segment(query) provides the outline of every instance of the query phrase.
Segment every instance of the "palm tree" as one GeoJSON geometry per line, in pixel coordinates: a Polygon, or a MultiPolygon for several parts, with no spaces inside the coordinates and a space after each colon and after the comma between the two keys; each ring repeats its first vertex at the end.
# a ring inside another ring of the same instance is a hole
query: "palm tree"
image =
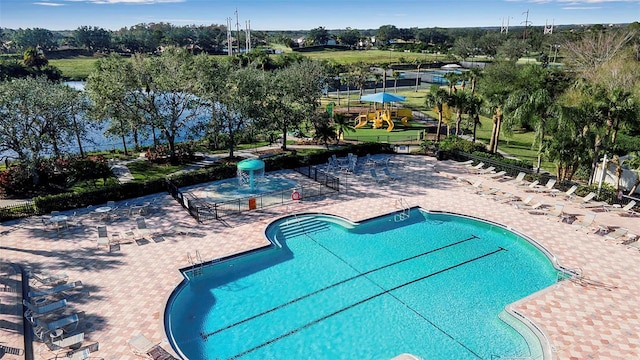
{"type": "Polygon", "coordinates": [[[432,85],[428,94],[425,100],[426,107],[433,108],[437,112],[438,116],[438,123],[436,133],[436,142],[440,142],[440,130],[442,125],[443,117],[443,105],[447,103],[448,97],[447,92],[437,85],[432,85]]]}
{"type": "Polygon", "coordinates": [[[336,132],[334,127],[327,121],[323,121],[317,124],[315,129],[314,140],[321,141],[328,149],[330,141],[336,139],[336,132]]]}
{"type": "Polygon", "coordinates": [[[397,93],[397,82],[399,78],[401,73],[399,71],[395,70],[392,72],[392,76],[394,80],[394,92],[397,93]]]}
{"type": "MultiPolygon", "coordinates": [[[[382,80],[383,76],[382,74],[376,72],[376,73],[372,74],[374,75],[374,93],[377,93],[377,87],[378,83],[382,80]]],[[[385,78],[385,83],[386,81],[386,72],[384,76],[385,78]]]]}
{"type": "Polygon", "coordinates": [[[334,113],[333,119],[334,123],[334,127],[336,128],[337,132],[337,144],[343,136],[343,134],[347,134],[352,131],[355,131],[355,127],[352,125],[351,121],[345,114],[339,113],[334,113]]]}
{"type": "Polygon", "coordinates": [[[415,92],[419,91],[418,90],[419,81],[420,77],[421,62],[418,60],[416,60],[417,64],[417,72],[415,86],[415,92]]]}
{"type": "Polygon", "coordinates": [[[386,63],[384,63],[380,65],[380,67],[383,71],[383,92],[386,92],[387,74],[388,69],[390,68],[390,64],[386,63]]]}
{"type": "Polygon", "coordinates": [[[481,126],[480,118],[479,116],[483,102],[481,98],[472,95],[469,97],[467,107],[467,112],[469,116],[473,122],[473,135],[472,142],[476,142],[476,131],[478,126],[481,126]]]}
{"type": "Polygon", "coordinates": [[[443,77],[448,83],[449,91],[449,95],[456,91],[455,87],[457,83],[461,78],[460,74],[459,74],[455,72],[446,72],[443,77]]]}

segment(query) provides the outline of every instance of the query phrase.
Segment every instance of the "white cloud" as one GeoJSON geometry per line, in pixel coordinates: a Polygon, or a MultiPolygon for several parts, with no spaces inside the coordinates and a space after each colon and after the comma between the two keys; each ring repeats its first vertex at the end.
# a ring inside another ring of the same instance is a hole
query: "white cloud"
{"type": "Polygon", "coordinates": [[[64,6],[65,4],[58,3],[46,2],[36,2],[32,3],[35,5],[46,6],[54,6],[52,7],[60,6],[64,6]]]}

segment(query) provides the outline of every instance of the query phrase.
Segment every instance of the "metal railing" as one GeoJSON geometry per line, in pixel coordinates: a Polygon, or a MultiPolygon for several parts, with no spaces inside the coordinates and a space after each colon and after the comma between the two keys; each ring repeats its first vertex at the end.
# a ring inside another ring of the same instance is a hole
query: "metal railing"
{"type": "Polygon", "coordinates": [[[339,191],[340,187],[340,178],[330,174],[314,165],[309,165],[296,168],[294,170],[299,173],[311,179],[316,182],[321,184],[335,191],[339,191]]]}
{"type": "Polygon", "coordinates": [[[37,214],[33,201],[29,201],[23,202],[12,204],[6,206],[0,207],[0,221],[10,220],[30,216],[37,214]]]}

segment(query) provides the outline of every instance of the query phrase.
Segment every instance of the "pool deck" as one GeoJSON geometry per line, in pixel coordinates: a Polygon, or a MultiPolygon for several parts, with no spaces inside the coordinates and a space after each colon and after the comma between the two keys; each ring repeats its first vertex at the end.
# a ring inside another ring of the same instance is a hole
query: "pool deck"
{"type": "MultiPolygon", "coordinates": [[[[535,323],[548,337],[556,359],[638,359],[640,354],[640,252],[621,243],[627,238],[608,240],[593,231],[568,224],[543,214],[532,214],[509,203],[497,201],[492,195],[480,195],[468,190],[470,186],[454,178],[463,177],[472,181],[483,177],[486,188],[497,187],[523,198],[530,195],[547,204],[564,203],[564,212],[581,219],[588,210],[576,204],[545,193],[526,193],[523,188],[482,176],[469,174],[465,167],[451,161],[438,162],[431,157],[400,155],[393,157],[393,172],[401,179],[377,184],[367,169],[340,181],[347,189],[324,198],[301,201],[293,205],[276,206],[205,224],[197,224],[177,202],[164,193],[133,200],[128,203],[153,202],[145,217],[154,239],[126,243],[111,248],[97,247],[96,226],[103,223],[86,210],[78,211],[81,224],[60,230],[44,226],[40,217],[0,224],[0,291],[0,327],[0,345],[25,349],[21,313],[19,286],[21,278],[10,264],[16,264],[42,274],[67,274],[70,281],[82,281],[83,287],[90,294],[69,301],[71,311],[81,313],[80,327],[85,334],[85,344],[99,342],[99,350],[90,356],[108,359],[138,359],[126,342],[140,333],[172,352],[163,327],[163,313],[168,296],[183,279],[178,269],[190,266],[187,254],[195,255],[196,249],[203,260],[211,260],[268,245],[263,233],[266,225],[274,219],[292,212],[319,212],[337,215],[356,221],[396,211],[396,200],[403,197],[409,205],[478,217],[503,224],[528,236],[550,251],[562,266],[581,270],[580,281],[564,281],[518,302],[513,308],[535,323]],[[193,234],[182,234],[171,229],[175,226],[192,229],[193,234]],[[437,171],[428,166],[435,164],[437,171]]],[[[620,216],[617,212],[598,211],[594,224],[628,229],[630,234],[640,234],[640,218],[620,216]]],[[[136,223],[133,218],[122,217],[106,223],[109,233],[119,233],[122,239],[136,223]]],[[[33,347],[34,359],[51,359],[57,355],[35,340],[33,347]]],[[[24,359],[25,355],[5,354],[2,359],[24,359]]]]}

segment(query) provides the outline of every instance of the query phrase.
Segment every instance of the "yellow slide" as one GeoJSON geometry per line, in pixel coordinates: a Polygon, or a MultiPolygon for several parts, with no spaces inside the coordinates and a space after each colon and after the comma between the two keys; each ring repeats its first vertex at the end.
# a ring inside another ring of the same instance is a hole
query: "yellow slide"
{"type": "Polygon", "coordinates": [[[358,122],[355,127],[356,129],[361,128],[367,124],[368,120],[367,115],[360,115],[354,119],[357,121],[359,121],[358,122]]]}
{"type": "Polygon", "coordinates": [[[394,127],[394,123],[391,118],[390,113],[388,110],[383,113],[381,118],[382,118],[383,121],[387,122],[388,126],[387,131],[390,132],[392,131],[394,127]]]}
{"type": "Polygon", "coordinates": [[[411,125],[408,123],[408,119],[406,116],[402,118],[401,121],[404,126],[408,127],[411,125]]]}

